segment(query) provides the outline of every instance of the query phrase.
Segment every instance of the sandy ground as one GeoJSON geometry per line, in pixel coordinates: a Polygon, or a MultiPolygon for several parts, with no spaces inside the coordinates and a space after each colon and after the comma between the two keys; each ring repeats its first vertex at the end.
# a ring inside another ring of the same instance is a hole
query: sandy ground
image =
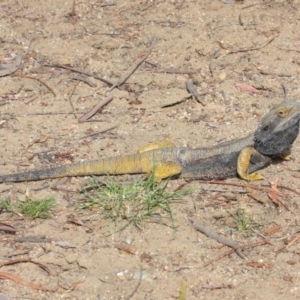
{"type": "MultiPolygon", "coordinates": [[[[152,141],[169,140],[180,146],[201,147],[243,136],[254,130],[260,118],[275,104],[284,99],[282,84],[287,88],[287,99],[297,100],[300,94],[299,73],[300,56],[299,17],[300,1],[252,1],[181,0],[155,1],[81,1],[9,0],[0,2],[0,60],[3,62],[12,57],[23,53],[22,64],[14,74],[0,77],[0,134],[2,145],[0,150],[1,174],[136,152],[138,148],[152,141]],[[94,72],[113,83],[147,52],[154,37],[157,41],[149,57],[127,81],[124,89],[115,89],[108,94],[115,98],[88,122],[79,123],[78,119],[104,98],[107,93],[107,84],[90,77],[88,83],[74,78],[76,74],[68,70],[44,66],[48,64],[63,64],[88,72],[94,72]],[[197,101],[186,91],[185,82],[192,77],[203,103],[197,101]],[[257,93],[238,88],[239,84],[256,87],[257,93]]],[[[246,183],[236,178],[228,179],[222,184],[215,185],[193,181],[187,185],[194,192],[172,206],[176,220],[177,230],[160,224],[147,224],[142,232],[133,226],[111,237],[102,237],[110,225],[97,214],[79,209],[79,189],[85,178],[74,178],[15,184],[1,184],[1,199],[24,199],[26,193],[35,198],[54,196],[56,203],[51,219],[33,221],[2,212],[1,221],[11,224],[19,230],[16,236],[2,233],[0,255],[3,262],[13,259],[30,259],[48,266],[51,271],[51,276],[35,264],[25,263],[0,267],[2,272],[9,272],[38,285],[46,286],[52,291],[39,291],[8,280],[0,280],[0,292],[9,299],[129,299],[178,299],[180,287],[187,281],[187,299],[300,299],[299,216],[299,139],[293,145],[293,160],[270,165],[262,171],[265,180],[251,185],[269,187],[278,180],[281,201],[287,206],[275,206],[264,192],[256,192],[263,203],[256,202],[239,184],[246,183]],[[200,221],[223,235],[245,244],[258,243],[267,238],[268,244],[254,246],[244,251],[246,258],[242,259],[234,253],[205,266],[208,262],[229,250],[224,246],[196,231],[187,220],[191,217],[200,221]],[[243,231],[235,230],[232,216],[240,208],[260,226],[249,228],[250,237],[243,231]],[[65,243],[16,242],[14,238],[27,236],[44,237],[65,243]],[[116,243],[130,244],[133,254],[117,249],[116,243]],[[89,228],[68,222],[70,215],[82,221],[89,228]],[[232,182],[238,186],[225,185],[232,182]]],[[[183,179],[172,180],[169,186],[171,190],[185,183],[183,179]]],[[[117,180],[129,180],[136,177],[122,176],[117,180]]]]}

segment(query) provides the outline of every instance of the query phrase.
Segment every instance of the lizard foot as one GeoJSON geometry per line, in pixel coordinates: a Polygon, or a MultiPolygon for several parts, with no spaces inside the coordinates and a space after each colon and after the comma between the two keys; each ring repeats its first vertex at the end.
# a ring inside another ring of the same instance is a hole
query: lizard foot
{"type": "Polygon", "coordinates": [[[279,154],[278,157],[284,160],[288,161],[292,159],[292,155],[289,153],[281,153],[283,154],[279,154]]]}
{"type": "Polygon", "coordinates": [[[258,173],[252,173],[250,174],[246,174],[246,176],[240,178],[250,181],[252,181],[261,180],[265,178],[260,174],[258,173]]]}
{"type": "Polygon", "coordinates": [[[258,173],[254,173],[248,174],[248,172],[247,172],[250,162],[251,156],[254,154],[259,154],[259,152],[253,148],[251,147],[244,147],[246,148],[242,149],[239,155],[237,163],[237,172],[240,177],[245,180],[252,181],[264,179],[262,175],[258,173]]]}

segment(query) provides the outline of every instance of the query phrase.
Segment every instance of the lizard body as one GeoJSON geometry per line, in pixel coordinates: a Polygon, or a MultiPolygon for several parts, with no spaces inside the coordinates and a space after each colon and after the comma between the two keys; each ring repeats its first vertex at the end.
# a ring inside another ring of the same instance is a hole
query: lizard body
{"type": "Polygon", "coordinates": [[[253,172],[265,166],[271,161],[273,156],[281,156],[286,157],[299,131],[300,109],[300,103],[294,102],[283,102],[276,106],[266,115],[261,120],[255,133],[242,138],[222,143],[218,145],[210,147],[193,149],[182,147],[175,147],[171,142],[160,142],[150,144],[142,148],[135,154],[128,155],[105,159],[83,162],[55,167],[42,170],[37,170],[0,176],[0,182],[14,182],[38,180],[53,178],[94,175],[149,173],[154,172],[154,176],[158,180],[176,175],[189,178],[208,179],[225,178],[234,176],[238,173],[242,179],[253,180],[262,179],[261,175],[253,172]]]}

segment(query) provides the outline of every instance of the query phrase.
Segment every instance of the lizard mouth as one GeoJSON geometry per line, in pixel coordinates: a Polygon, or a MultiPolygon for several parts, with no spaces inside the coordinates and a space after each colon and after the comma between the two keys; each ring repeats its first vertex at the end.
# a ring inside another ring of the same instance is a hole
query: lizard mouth
{"type": "MultiPolygon", "coordinates": [[[[291,146],[297,137],[299,132],[299,120],[296,122],[291,122],[290,126],[286,126],[288,124],[285,124],[286,129],[284,130],[279,130],[272,132],[266,132],[258,130],[254,135],[254,148],[261,153],[265,155],[276,155],[288,152],[290,150],[291,146]]],[[[278,126],[275,127],[279,128],[278,126]]]]}

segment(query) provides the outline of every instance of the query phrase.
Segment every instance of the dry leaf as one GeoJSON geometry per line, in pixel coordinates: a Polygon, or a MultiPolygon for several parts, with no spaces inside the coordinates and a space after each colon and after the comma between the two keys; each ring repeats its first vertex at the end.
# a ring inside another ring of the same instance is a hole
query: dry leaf
{"type": "Polygon", "coordinates": [[[56,241],[55,244],[63,248],[76,248],[76,246],[70,242],[66,241],[56,241]]]}
{"type": "Polygon", "coordinates": [[[6,224],[2,222],[0,222],[0,230],[6,232],[6,233],[10,233],[15,234],[17,231],[14,227],[8,224],[6,224]]]}
{"type": "Polygon", "coordinates": [[[253,262],[250,262],[246,263],[246,265],[251,267],[258,268],[265,268],[270,269],[272,268],[272,264],[270,263],[265,263],[253,262]]]}
{"type": "Polygon", "coordinates": [[[276,224],[276,225],[273,226],[264,230],[264,232],[263,230],[264,234],[269,235],[273,234],[281,230],[281,226],[276,224]]]}
{"type": "Polygon", "coordinates": [[[47,141],[49,137],[50,136],[43,135],[42,134],[37,142],[39,143],[43,143],[47,141]]]}
{"type": "Polygon", "coordinates": [[[248,91],[252,93],[260,93],[260,91],[253,87],[253,86],[241,84],[235,83],[235,86],[241,90],[248,91]]]}
{"type": "Polygon", "coordinates": [[[135,254],[136,250],[132,247],[127,244],[123,243],[115,243],[114,246],[118,249],[130,254],[135,254]]]}
{"type": "Polygon", "coordinates": [[[20,54],[18,55],[4,63],[1,63],[0,66],[0,77],[5,76],[9,74],[13,73],[18,69],[21,64],[22,60],[22,55],[20,54]]]}

